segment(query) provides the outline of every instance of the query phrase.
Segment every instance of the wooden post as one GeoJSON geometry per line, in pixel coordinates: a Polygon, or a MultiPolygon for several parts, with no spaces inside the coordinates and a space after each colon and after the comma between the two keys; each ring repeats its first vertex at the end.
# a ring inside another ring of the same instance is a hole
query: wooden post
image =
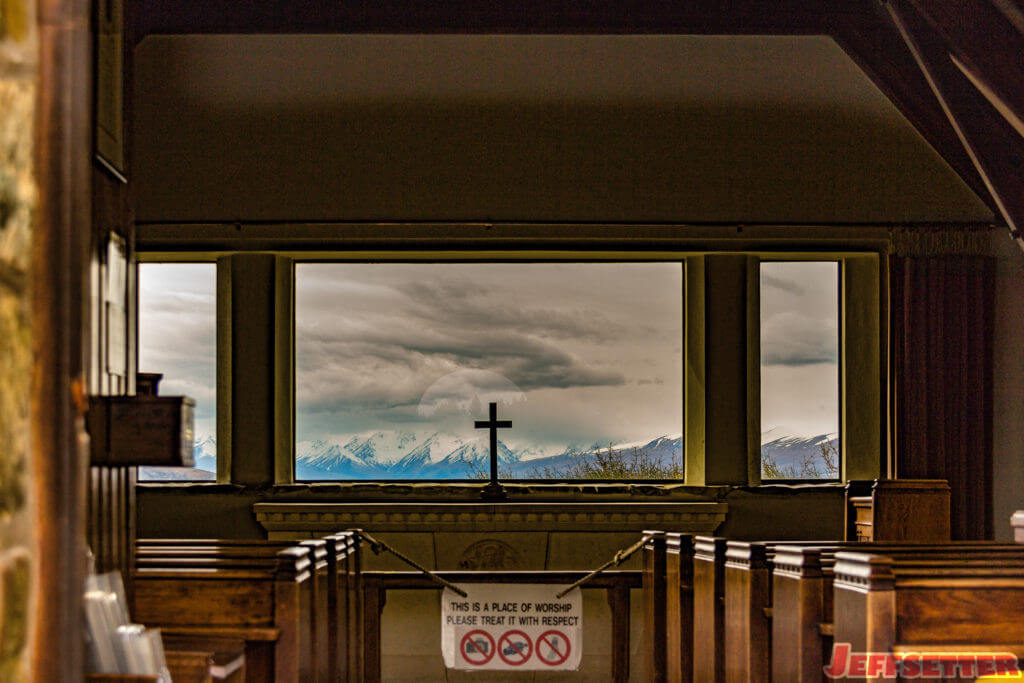
{"type": "Polygon", "coordinates": [[[629,680],[630,656],[630,639],[629,635],[630,601],[629,589],[627,585],[620,583],[607,589],[607,596],[611,612],[612,623],[611,664],[611,679],[617,683],[625,683],[629,680]]]}
{"type": "Polygon", "coordinates": [[[362,538],[357,530],[350,530],[351,551],[348,559],[349,577],[349,631],[350,680],[356,682],[364,681],[365,657],[365,647],[363,625],[365,617],[365,609],[363,585],[364,581],[361,567],[362,545],[362,538]]]}
{"type": "Polygon", "coordinates": [[[381,618],[385,600],[385,593],[381,585],[375,580],[364,580],[362,581],[363,605],[363,627],[362,631],[364,680],[368,683],[378,683],[381,679],[381,618]]]}
{"type": "Polygon", "coordinates": [[[760,543],[728,541],[724,573],[725,609],[725,677],[730,683],[743,681],[752,682],[767,680],[769,676],[771,651],[771,630],[766,610],[770,605],[770,567],[767,557],[767,545],[760,543]]]}
{"type": "Polygon", "coordinates": [[[724,681],[724,670],[723,651],[725,638],[724,627],[724,569],[726,538],[699,536],[695,538],[693,572],[694,613],[693,620],[693,680],[711,683],[724,681]]]}
{"type": "Polygon", "coordinates": [[[666,678],[671,683],[689,681],[693,680],[693,537],[687,534],[667,533],[666,539],[666,678]]]}
{"type": "Polygon", "coordinates": [[[820,627],[824,614],[821,556],[820,549],[777,546],[773,560],[772,591],[772,680],[809,682],[822,680],[822,645],[820,627]]]}
{"type": "Polygon", "coordinates": [[[275,609],[274,621],[279,634],[274,656],[275,680],[284,683],[312,680],[312,670],[309,664],[308,653],[313,641],[308,611],[304,604],[304,585],[308,588],[311,570],[310,553],[306,548],[290,547],[277,553],[278,564],[275,573],[274,589],[275,609]]]}
{"type": "Polygon", "coordinates": [[[895,590],[892,558],[858,553],[838,552],[836,556],[833,585],[834,603],[834,643],[848,643],[852,652],[890,653],[895,643],[895,590]]]}
{"type": "Polygon", "coordinates": [[[308,655],[317,681],[330,681],[337,668],[332,668],[328,654],[330,649],[329,612],[329,586],[333,577],[329,569],[327,542],[323,539],[302,541],[299,545],[309,550],[311,564],[309,592],[310,596],[310,614],[313,637],[308,655]]]}
{"type": "Polygon", "coordinates": [[[644,536],[649,537],[643,548],[643,572],[642,576],[644,609],[644,637],[643,664],[644,680],[655,682],[665,681],[666,674],[666,540],[664,531],[644,531],[644,536]]]}

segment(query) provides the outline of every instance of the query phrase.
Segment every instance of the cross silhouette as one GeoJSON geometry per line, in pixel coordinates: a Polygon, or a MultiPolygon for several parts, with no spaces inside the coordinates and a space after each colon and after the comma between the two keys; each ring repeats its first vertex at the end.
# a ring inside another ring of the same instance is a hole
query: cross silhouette
{"type": "Polygon", "coordinates": [[[490,429],[490,481],[481,494],[487,500],[504,500],[508,495],[498,481],[498,463],[497,430],[501,428],[512,428],[512,422],[507,420],[497,420],[497,403],[492,401],[489,405],[489,420],[475,421],[475,429],[490,429]]]}

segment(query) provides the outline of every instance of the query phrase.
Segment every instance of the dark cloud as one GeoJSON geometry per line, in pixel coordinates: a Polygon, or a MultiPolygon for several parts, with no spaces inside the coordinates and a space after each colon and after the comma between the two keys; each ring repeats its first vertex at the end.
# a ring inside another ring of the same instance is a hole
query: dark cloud
{"type": "Polygon", "coordinates": [[[825,320],[810,317],[794,311],[777,314],[762,324],[762,363],[768,365],[785,365],[794,366],[818,363],[838,363],[838,331],[834,320],[825,320]]]}
{"type": "Polygon", "coordinates": [[[804,287],[791,279],[770,275],[766,273],[762,273],[761,278],[761,284],[763,294],[767,288],[773,288],[785,293],[798,296],[802,296],[806,293],[804,287]]]}

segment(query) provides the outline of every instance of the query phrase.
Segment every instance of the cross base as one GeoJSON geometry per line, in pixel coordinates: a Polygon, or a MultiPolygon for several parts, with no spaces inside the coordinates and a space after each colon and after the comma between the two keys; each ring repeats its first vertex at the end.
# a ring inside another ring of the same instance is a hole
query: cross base
{"type": "Polygon", "coordinates": [[[484,500],[491,501],[502,501],[508,499],[508,494],[505,488],[500,484],[496,482],[491,482],[484,487],[481,492],[481,496],[484,500]]]}

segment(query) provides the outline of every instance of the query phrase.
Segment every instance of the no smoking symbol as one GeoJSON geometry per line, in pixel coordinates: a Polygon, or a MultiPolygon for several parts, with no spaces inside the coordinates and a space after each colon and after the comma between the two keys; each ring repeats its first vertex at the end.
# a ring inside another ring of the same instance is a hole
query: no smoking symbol
{"type": "Polygon", "coordinates": [[[532,652],[532,644],[528,635],[521,631],[517,630],[512,630],[503,634],[498,641],[498,656],[507,664],[511,666],[518,666],[523,664],[529,659],[532,652]]]}
{"type": "Polygon", "coordinates": [[[463,659],[473,666],[481,666],[486,664],[493,658],[495,650],[493,638],[487,632],[480,630],[474,630],[465,634],[460,643],[460,652],[463,659]]]}
{"type": "Polygon", "coordinates": [[[570,643],[567,637],[561,632],[557,630],[550,630],[541,634],[537,639],[537,657],[544,663],[550,666],[557,666],[563,663],[568,659],[571,649],[570,643]]]}

